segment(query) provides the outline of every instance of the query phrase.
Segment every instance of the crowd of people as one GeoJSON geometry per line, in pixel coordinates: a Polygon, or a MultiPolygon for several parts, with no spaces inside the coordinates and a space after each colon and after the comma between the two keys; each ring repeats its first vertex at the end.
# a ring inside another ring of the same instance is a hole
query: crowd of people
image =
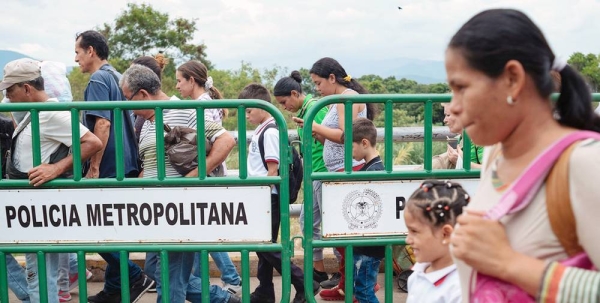
{"type": "MultiPolygon", "coordinates": [[[[445,107],[445,121],[454,133],[466,132],[472,140],[470,159],[462,160],[462,144],[449,145],[443,164],[461,167],[459,161],[472,161],[471,167],[481,168],[481,179],[476,193],[467,193],[458,182],[425,180],[408,199],[404,213],[407,230],[406,244],[411,245],[417,262],[408,281],[409,302],[600,302],[600,252],[600,240],[593,231],[600,192],[594,178],[600,173],[600,162],[593,159],[600,151],[600,117],[593,111],[590,91],[579,73],[554,55],[541,31],[524,13],[509,9],[492,9],[477,14],[459,29],[446,48],[446,71],[453,98],[445,107]],[[561,93],[556,103],[549,99],[553,91],[561,93]]],[[[86,160],[85,178],[116,178],[115,132],[122,132],[126,178],[156,178],[158,174],[155,110],[124,110],[120,116],[109,110],[84,111],[79,128],[82,160],[86,160]],[[115,129],[115,120],[122,120],[124,128],[115,129]]],[[[95,30],[78,34],[75,43],[75,59],[83,72],[92,75],[83,95],[86,102],[126,100],[133,101],[178,100],[160,89],[164,57],[139,57],[122,75],[108,63],[109,48],[105,38],[95,30]]],[[[9,179],[27,179],[35,187],[59,177],[70,177],[74,158],[67,150],[72,144],[71,116],[68,112],[39,112],[41,165],[33,167],[31,114],[12,113],[15,128],[5,170],[9,179]]],[[[147,252],[144,270],[129,260],[130,302],[137,302],[144,293],[155,288],[159,303],[165,295],[169,302],[201,302],[201,281],[198,252],[169,252],[168,257],[169,293],[162,293],[159,254],[147,252]]],[[[0,89],[5,90],[6,102],[67,102],[71,99],[66,87],[56,89],[67,72],[47,62],[21,59],[6,64],[0,89]]],[[[344,147],[345,119],[343,103],[321,108],[313,122],[311,147],[313,172],[344,172],[344,147]]],[[[279,172],[279,133],[272,114],[259,108],[246,108],[245,120],[256,127],[251,139],[247,164],[248,176],[276,176],[279,172]]],[[[306,294],[316,294],[329,301],[345,300],[345,248],[335,248],[339,269],[330,277],[325,271],[322,248],[313,249],[313,290],[306,290],[303,269],[291,264],[291,281],[296,291],[293,302],[306,302],[306,294]]],[[[277,82],[272,93],[261,84],[249,84],[240,93],[238,99],[274,100],[292,114],[302,139],[306,111],[316,104],[314,96],[303,93],[300,74],[295,71],[277,82]]],[[[375,171],[385,169],[376,147],[377,132],[372,121],[377,113],[372,103],[352,104],[352,171],[375,171]]],[[[196,177],[203,168],[208,175],[227,171],[223,164],[236,142],[221,124],[227,116],[227,109],[205,110],[205,137],[211,147],[206,157],[206,165],[182,174],[165,159],[167,177],[196,177]]],[[[326,57],[315,62],[309,72],[320,96],[365,94],[366,90],[334,59],[326,57]]],[[[377,302],[377,276],[384,253],[383,247],[354,247],[354,302],[377,302]]],[[[73,254],[46,254],[48,302],[65,302],[71,299],[69,292],[78,282],[76,259],[73,254]]],[[[192,60],[177,67],[176,80],[181,99],[210,100],[223,98],[203,64],[192,60]]],[[[37,254],[27,252],[24,270],[11,255],[6,255],[9,287],[22,302],[40,302],[37,254]]],[[[241,278],[227,253],[210,253],[222,274],[223,286],[210,285],[210,302],[241,302],[241,278]]],[[[281,273],[281,253],[258,252],[258,287],[251,293],[250,302],[276,302],[272,269],[281,273]]],[[[121,302],[120,253],[100,253],[106,264],[104,289],[87,300],[93,303],[121,302]]],[[[195,109],[164,110],[163,121],[171,127],[197,128],[195,109]]],[[[322,182],[313,180],[313,239],[321,239],[322,182]]],[[[277,241],[281,220],[278,188],[271,186],[272,243],[277,241]]],[[[303,227],[305,214],[301,212],[300,221],[303,227]]]]}

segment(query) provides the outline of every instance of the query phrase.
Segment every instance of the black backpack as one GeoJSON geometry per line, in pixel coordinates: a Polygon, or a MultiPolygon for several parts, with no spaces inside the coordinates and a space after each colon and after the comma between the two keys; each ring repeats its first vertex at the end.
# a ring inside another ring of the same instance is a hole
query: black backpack
{"type": "MultiPolygon", "coordinates": [[[[295,203],[297,199],[298,195],[303,179],[303,167],[302,160],[298,151],[293,146],[289,145],[288,147],[292,152],[292,162],[289,167],[289,197],[290,203],[295,203]]],[[[264,166],[268,171],[268,167],[264,157],[265,157],[264,144],[264,135],[267,130],[271,128],[277,129],[277,124],[272,123],[267,125],[260,135],[258,141],[259,149],[261,157],[264,166]]],[[[280,192],[279,185],[276,185],[277,191],[280,192]]]]}
{"type": "Polygon", "coordinates": [[[5,178],[6,168],[6,164],[7,156],[12,144],[12,136],[15,128],[12,120],[1,115],[0,116],[0,152],[1,160],[0,158],[2,169],[1,173],[3,178],[5,178]]]}

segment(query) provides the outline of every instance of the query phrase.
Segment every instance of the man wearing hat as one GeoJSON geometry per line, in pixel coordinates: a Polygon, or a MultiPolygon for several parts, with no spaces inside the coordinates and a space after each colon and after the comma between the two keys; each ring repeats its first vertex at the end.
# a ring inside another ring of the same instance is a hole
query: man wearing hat
{"type": "MultiPolygon", "coordinates": [[[[37,187],[66,173],[72,169],[74,158],[68,151],[72,144],[71,121],[71,114],[67,111],[40,111],[39,116],[39,137],[41,160],[41,164],[34,167],[32,141],[31,143],[32,132],[31,117],[29,112],[17,126],[14,132],[10,155],[7,160],[7,174],[10,179],[28,179],[30,184],[37,187]]],[[[4,69],[4,77],[0,85],[0,90],[6,90],[6,97],[15,103],[28,102],[59,102],[54,98],[49,98],[44,89],[44,81],[41,75],[40,62],[30,59],[19,59],[8,63],[4,69]]],[[[38,266],[36,253],[26,253],[26,264],[27,286],[31,302],[40,302],[39,285],[37,277],[38,266]]],[[[79,123],[81,154],[82,161],[87,159],[100,150],[102,146],[101,141],[83,125],[79,123]]],[[[46,254],[48,293],[48,302],[58,302],[57,278],[58,274],[58,254],[46,254]]]]}

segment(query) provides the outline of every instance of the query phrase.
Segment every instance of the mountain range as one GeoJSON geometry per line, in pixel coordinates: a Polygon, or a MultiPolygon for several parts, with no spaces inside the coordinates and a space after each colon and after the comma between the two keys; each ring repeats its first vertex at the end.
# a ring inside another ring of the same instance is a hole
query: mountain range
{"type": "MultiPolygon", "coordinates": [[[[398,79],[405,78],[410,79],[422,84],[428,84],[446,82],[444,64],[442,61],[415,59],[409,58],[393,58],[395,59],[373,60],[343,60],[343,62],[348,62],[345,67],[347,70],[352,71],[352,75],[356,77],[371,74],[377,75],[384,77],[394,76],[398,79]]],[[[31,57],[18,52],[7,50],[0,50],[0,77],[3,77],[3,67],[9,62],[20,58],[31,57]]],[[[254,67],[261,67],[261,62],[255,62],[259,64],[253,64],[254,67]]],[[[67,66],[68,73],[75,66],[67,66]]]]}

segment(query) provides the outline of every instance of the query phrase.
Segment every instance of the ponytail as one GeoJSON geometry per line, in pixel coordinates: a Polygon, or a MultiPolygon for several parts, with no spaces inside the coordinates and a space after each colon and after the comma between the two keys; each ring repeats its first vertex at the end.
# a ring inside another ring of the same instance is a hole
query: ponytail
{"type": "Polygon", "coordinates": [[[592,105],[591,91],[579,73],[567,64],[560,72],[561,80],[561,84],[560,95],[555,105],[556,110],[558,111],[559,117],[558,122],[563,125],[583,130],[588,130],[600,132],[600,117],[594,111],[592,105]]]}
{"type": "MultiPolygon", "coordinates": [[[[223,97],[219,90],[215,87],[213,86],[212,85],[208,91],[209,95],[213,101],[214,100],[223,99],[223,97]]],[[[222,113],[222,117],[223,119],[227,117],[229,112],[227,108],[224,108],[220,109],[222,113]]]]}

